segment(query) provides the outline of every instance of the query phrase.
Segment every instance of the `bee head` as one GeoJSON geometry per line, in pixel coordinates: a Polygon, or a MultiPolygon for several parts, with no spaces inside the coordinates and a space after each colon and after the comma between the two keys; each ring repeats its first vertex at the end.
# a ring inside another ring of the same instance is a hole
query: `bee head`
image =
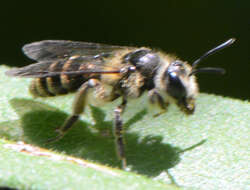
{"type": "Polygon", "coordinates": [[[176,60],[167,65],[163,65],[158,74],[156,78],[156,88],[159,90],[160,94],[168,100],[174,101],[181,109],[183,111],[187,114],[192,114],[195,109],[195,99],[198,93],[198,85],[196,82],[195,74],[203,72],[216,73],[222,74],[225,73],[225,70],[221,68],[209,68],[211,67],[201,68],[197,69],[197,65],[205,58],[226,47],[232,44],[236,39],[229,39],[229,40],[218,46],[212,49],[207,52],[194,62],[191,66],[186,63],[179,60],[176,60]]]}
{"type": "Polygon", "coordinates": [[[192,114],[194,112],[195,108],[195,98],[198,92],[198,87],[196,81],[195,76],[191,76],[189,75],[191,71],[192,70],[190,66],[183,62],[178,60],[177,60],[173,62],[168,66],[163,74],[162,79],[162,83],[164,86],[164,90],[167,96],[167,98],[173,100],[181,109],[183,111],[188,114],[192,114]]]}

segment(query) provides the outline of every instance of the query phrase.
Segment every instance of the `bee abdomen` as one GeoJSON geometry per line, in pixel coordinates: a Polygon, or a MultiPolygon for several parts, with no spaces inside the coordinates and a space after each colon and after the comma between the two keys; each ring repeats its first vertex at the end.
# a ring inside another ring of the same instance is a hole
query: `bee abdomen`
{"type": "Polygon", "coordinates": [[[40,78],[35,78],[32,82],[29,89],[31,94],[34,96],[43,97],[47,97],[52,96],[61,95],[76,91],[86,80],[86,79],[81,76],[72,77],[68,78],[67,76],[67,80],[61,75],[59,76],[48,77],[40,78]]]}
{"type": "Polygon", "coordinates": [[[81,68],[81,64],[73,64],[70,59],[69,61],[65,62],[55,62],[49,66],[49,71],[53,73],[54,72],[62,72],[60,75],[49,77],[35,78],[32,82],[30,86],[30,91],[32,95],[37,96],[44,97],[60,95],[67,94],[67,93],[76,91],[84,82],[88,80],[89,76],[78,75],[70,74],[72,75],[63,74],[63,72],[71,71],[76,71],[80,70],[80,69],[85,69],[85,65],[82,65],[82,68],[81,68]]]}
{"type": "Polygon", "coordinates": [[[62,75],[61,73],[60,78],[61,87],[65,89],[69,92],[73,92],[77,90],[82,84],[88,80],[88,78],[86,77],[81,76],[83,75],[71,76],[63,74],[62,75]]]}
{"type": "Polygon", "coordinates": [[[30,85],[29,90],[32,95],[36,97],[36,96],[45,97],[51,96],[55,96],[55,94],[49,91],[47,83],[45,76],[44,78],[35,78],[30,85]]]}
{"type": "Polygon", "coordinates": [[[47,77],[46,80],[47,84],[47,88],[49,92],[55,95],[64,94],[68,93],[68,90],[66,89],[62,86],[60,76],[56,76],[54,77],[47,77]]]}

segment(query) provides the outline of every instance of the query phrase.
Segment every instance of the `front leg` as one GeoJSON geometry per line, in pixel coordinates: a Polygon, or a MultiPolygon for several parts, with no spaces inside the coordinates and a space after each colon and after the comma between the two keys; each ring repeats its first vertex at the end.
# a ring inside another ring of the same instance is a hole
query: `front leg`
{"type": "Polygon", "coordinates": [[[124,132],[123,128],[123,124],[121,116],[125,109],[127,102],[128,101],[124,98],[123,97],[123,101],[114,111],[115,118],[114,123],[114,132],[115,140],[116,150],[118,158],[122,161],[122,168],[125,169],[126,167],[125,149],[124,145],[123,132],[124,132]]]}
{"type": "Polygon", "coordinates": [[[154,89],[153,89],[148,92],[149,100],[151,104],[156,104],[161,110],[160,112],[154,115],[154,117],[156,117],[166,112],[168,105],[168,103],[164,101],[163,97],[154,89]]]}

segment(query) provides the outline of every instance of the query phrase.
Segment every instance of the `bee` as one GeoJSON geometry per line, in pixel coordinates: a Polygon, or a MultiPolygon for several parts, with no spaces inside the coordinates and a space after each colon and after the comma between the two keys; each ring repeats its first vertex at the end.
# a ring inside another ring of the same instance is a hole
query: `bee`
{"type": "Polygon", "coordinates": [[[34,78],[30,85],[29,89],[32,95],[39,97],[47,97],[61,95],[76,92],[72,108],[72,114],[65,121],[61,128],[57,130],[57,135],[53,140],[60,140],[79,118],[80,114],[82,114],[87,104],[95,104],[99,102],[112,102],[121,96],[121,103],[114,110],[114,134],[117,154],[123,168],[126,168],[126,161],[123,134],[123,128],[122,115],[129,99],[137,98],[147,91],[148,93],[149,102],[158,106],[162,111],[166,110],[169,103],[175,103],[185,114],[193,114],[195,109],[195,101],[198,94],[198,83],[197,85],[195,74],[203,72],[218,73],[224,73],[225,69],[208,67],[202,68],[197,68],[198,64],[207,57],[222,49],[231,45],[236,40],[232,38],[207,52],[190,65],[174,56],[145,47],[139,48],[133,47],[109,45],[96,43],[80,42],[57,40],[47,40],[28,44],[23,47],[24,54],[38,63],[19,68],[10,70],[5,73],[10,76],[25,77],[34,78]]]}

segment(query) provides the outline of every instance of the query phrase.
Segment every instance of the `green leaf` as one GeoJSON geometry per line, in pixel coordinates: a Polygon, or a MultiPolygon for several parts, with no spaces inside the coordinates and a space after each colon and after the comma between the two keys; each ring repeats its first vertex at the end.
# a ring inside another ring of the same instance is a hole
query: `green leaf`
{"type": "Polygon", "coordinates": [[[135,100],[131,100],[123,116],[126,130],[125,134],[127,162],[130,170],[126,171],[119,170],[120,164],[116,156],[112,131],[113,110],[120,100],[111,103],[101,107],[90,106],[71,130],[60,141],[53,143],[45,143],[50,138],[55,137],[55,129],[61,125],[65,119],[71,112],[71,104],[75,95],[70,95],[44,99],[40,98],[34,99],[28,94],[28,85],[31,80],[22,78],[10,78],[4,75],[7,67],[2,66],[0,76],[1,81],[0,122],[0,163],[0,185],[24,189],[77,189],[81,187],[85,189],[225,189],[249,189],[249,156],[250,158],[249,147],[250,106],[249,102],[207,94],[200,94],[196,103],[196,113],[190,116],[186,116],[174,105],[170,105],[168,112],[154,118],[155,110],[147,109],[147,95],[135,100]],[[30,148],[23,144],[15,141],[23,141],[33,146],[30,148]],[[76,163],[78,159],[85,164],[76,163]],[[34,147],[41,147],[45,149],[39,149],[34,147]]]}

